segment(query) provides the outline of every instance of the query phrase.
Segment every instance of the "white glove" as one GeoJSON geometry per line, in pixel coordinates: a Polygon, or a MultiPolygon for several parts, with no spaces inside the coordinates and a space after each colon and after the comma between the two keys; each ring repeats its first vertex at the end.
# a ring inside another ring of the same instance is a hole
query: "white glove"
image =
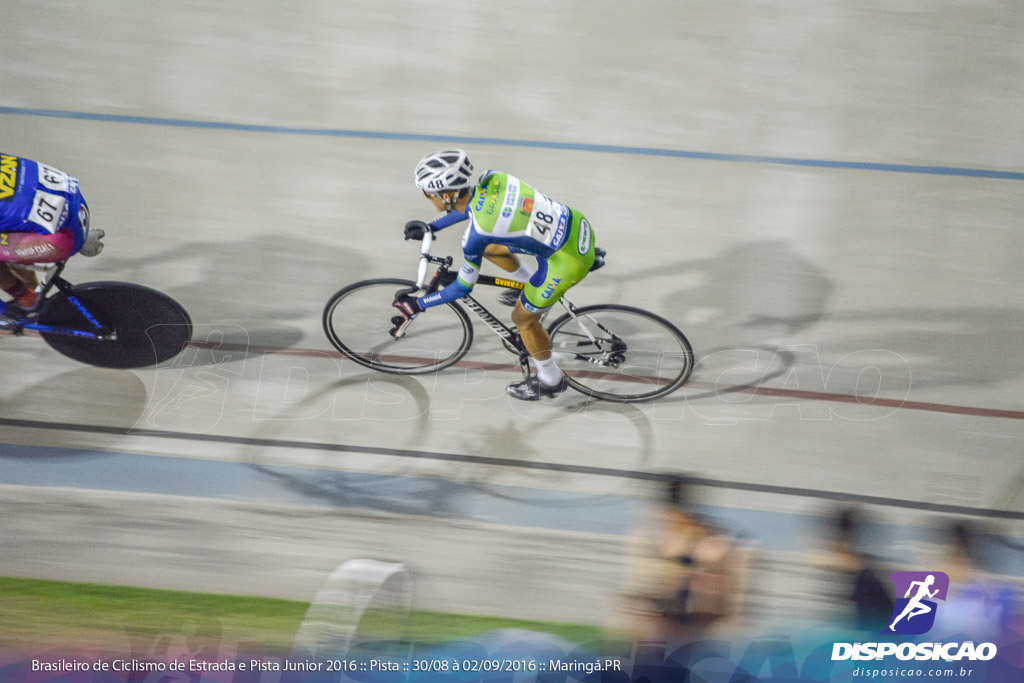
{"type": "Polygon", "coordinates": [[[88,257],[92,257],[97,255],[102,252],[104,245],[100,240],[105,236],[105,232],[101,229],[91,229],[79,253],[88,257]]]}

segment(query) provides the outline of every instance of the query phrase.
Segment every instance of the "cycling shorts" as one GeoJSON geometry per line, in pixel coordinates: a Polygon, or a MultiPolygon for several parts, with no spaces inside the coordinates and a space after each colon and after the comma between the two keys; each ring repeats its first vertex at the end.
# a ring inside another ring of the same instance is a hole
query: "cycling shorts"
{"type": "Polygon", "coordinates": [[[582,214],[573,210],[570,232],[560,249],[546,259],[539,260],[539,268],[525,288],[521,299],[526,309],[535,313],[543,311],[559,300],[568,289],[584,279],[595,261],[595,235],[589,223],[582,214]]]}

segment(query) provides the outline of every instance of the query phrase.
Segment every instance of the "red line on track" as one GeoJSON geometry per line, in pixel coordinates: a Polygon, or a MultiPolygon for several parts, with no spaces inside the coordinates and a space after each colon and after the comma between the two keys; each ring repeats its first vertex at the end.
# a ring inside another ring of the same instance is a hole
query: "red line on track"
{"type": "MultiPolygon", "coordinates": [[[[884,398],[866,398],[861,396],[776,388],[750,385],[721,386],[695,381],[683,385],[705,389],[717,389],[723,393],[740,392],[763,396],[854,404],[866,407],[883,407],[981,417],[1024,420],[1024,411],[996,409],[884,398]]],[[[345,359],[344,355],[335,350],[323,350],[277,347],[264,347],[198,342],[192,341],[190,345],[198,348],[221,349],[229,351],[242,351],[306,357],[327,357],[345,359]]],[[[475,369],[503,370],[510,372],[519,372],[518,366],[511,363],[507,365],[469,361],[460,361],[455,367],[475,369]]]]}

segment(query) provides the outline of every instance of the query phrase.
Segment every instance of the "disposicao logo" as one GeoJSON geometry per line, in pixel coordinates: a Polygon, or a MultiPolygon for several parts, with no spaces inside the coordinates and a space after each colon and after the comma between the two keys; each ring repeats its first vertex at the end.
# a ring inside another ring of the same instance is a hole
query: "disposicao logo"
{"type": "Polygon", "coordinates": [[[881,632],[887,634],[920,635],[929,631],[934,624],[938,606],[935,600],[946,600],[949,584],[949,577],[943,572],[932,571],[930,572],[893,572],[890,576],[893,582],[896,596],[903,596],[897,597],[889,625],[881,632]]]}
{"type": "MultiPolygon", "coordinates": [[[[922,572],[895,572],[890,575],[893,582],[897,598],[888,626],[880,633],[884,635],[922,635],[933,627],[939,606],[937,601],[946,601],[949,585],[949,578],[945,573],[936,571],[922,572]]],[[[975,643],[971,641],[961,642],[894,642],[834,643],[831,660],[879,660],[893,655],[900,660],[988,661],[996,656],[998,648],[992,643],[975,643]]]]}

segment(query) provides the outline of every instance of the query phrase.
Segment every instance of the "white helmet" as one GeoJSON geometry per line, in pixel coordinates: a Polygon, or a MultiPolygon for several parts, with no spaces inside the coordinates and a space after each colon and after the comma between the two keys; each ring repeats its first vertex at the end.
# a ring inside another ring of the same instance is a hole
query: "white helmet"
{"type": "Polygon", "coordinates": [[[473,165],[469,160],[465,151],[456,149],[437,152],[426,156],[417,165],[415,171],[415,183],[424,192],[430,194],[451,191],[458,191],[472,186],[473,165]]]}

